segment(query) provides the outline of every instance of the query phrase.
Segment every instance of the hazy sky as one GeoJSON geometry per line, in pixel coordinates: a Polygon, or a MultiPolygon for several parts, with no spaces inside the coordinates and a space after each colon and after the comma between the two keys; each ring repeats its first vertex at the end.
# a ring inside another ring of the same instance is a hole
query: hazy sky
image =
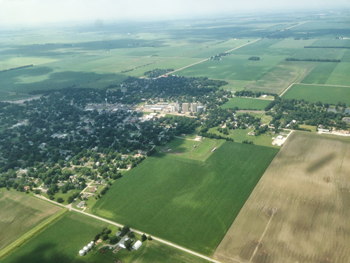
{"type": "Polygon", "coordinates": [[[295,9],[308,9],[313,7],[320,8],[334,8],[345,7],[350,8],[350,0],[137,0],[136,0],[0,0],[0,25],[11,24],[33,24],[47,22],[74,21],[94,21],[98,19],[108,20],[115,19],[143,19],[147,18],[158,19],[181,17],[186,17],[200,15],[234,12],[259,11],[263,10],[267,11],[295,9]]]}

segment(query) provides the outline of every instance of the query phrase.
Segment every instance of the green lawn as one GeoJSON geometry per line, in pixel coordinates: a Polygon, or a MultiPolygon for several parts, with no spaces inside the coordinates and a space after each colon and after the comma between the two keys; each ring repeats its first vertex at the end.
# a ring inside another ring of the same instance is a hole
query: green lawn
{"type": "Polygon", "coordinates": [[[340,102],[344,102],[348,105],[350,105],[350,87],[323,86],[319,86],[296,84],[287,91],[283,96],[283,98],[290,99],[303,99],[307,101],[315,102],[320,101],[324,103],[337,104],[340,100],[340,102]]]}
{"type": "Polygon", "coordinates": [[[218,147],[223,143],[222,139],[221,141],[208,139],[204,139],[200,144],[189,153],[189,156],[193,158],[202,158],[209,155],[214,147],[218,147]]]}
{"type": "Polygon", "coordinates": [[[215,151],[205,162],[197,161],[159,153],[147,159],[116,182],[105,195],[96,204],[92,209],[93,213],[116,221],[176,243],[207,255],[211,255],[215,250],[263,173],[277,152],[277,149],[229,142],[225,142],[222,146],[215,151]]]}
{"type": "Polygon", "coordinates": [[[232,98],[227,102],[220,107],[224,109],[239,107],[237,108],[241,109],[245,109],[260,110],[264,110],[265,107],[268,106],[271,101],[269,100],[259,99],[245,98],[239,97],[236,97],[232,98]]]}
{"type": "MultiPolygon", "coordinates": [[[[272,137],[274,137],[275,136],[270,133],[268,133],[257,136],[248,135],[248,133],[253,131],[255,129],[246,128],[248,129],[241,129],[229,130],[229,135],[227,136],[221,133],[217,130],[217,126],[208,130],[210,131],[208,132],[212,133],[231,138],[236,142],[241,142],[246,140],[251,141],[256,145],[264,146],[269,147],[276,148],[280,148],[277,146],[273,146],[272,143],[272,137]]],[[[269,116],[263,117],[266,115],[263,115],[262,120],[265,124],[266,124],[271,121],[271,119],[266,117],[270,117],[269,116]]],[[[249,114],[254,115],[254,114],[249,113],[249,114]]],[[[258,117],[260,116],[255,116],[258,117]]]]}

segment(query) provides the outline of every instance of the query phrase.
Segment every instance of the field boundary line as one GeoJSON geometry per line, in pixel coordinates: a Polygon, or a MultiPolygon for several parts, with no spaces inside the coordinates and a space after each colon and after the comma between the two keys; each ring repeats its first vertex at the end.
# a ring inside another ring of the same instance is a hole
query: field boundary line
{"type": "MultiPolygon", "coordinates": [[[[210,60],[210,58],[205,58],[207,59],[204,59],[198,62],[194,63],[191,64],[181,68],[175,70],[171,72],[168,72],[166,75],[172,74],[178,71],[180,71],[187,68],[204,62],[210,60]]],[[[221,53],[227,53],[235,50],[245,46],[249,45],[258,41],[262,39],[260,38],[255,40],[251,42],[249,42],[247,43],[237,47],[224,52],[221,53]]]]}
{"type": "Polygon", "coordinates": [[[324,86],[328,87],[326,86],[331,87],[341,87],[350,88],[350,86],[340,85],[323,84],[312,84],[302,83],[298,82],[300,83],[294,83],[297,84],[303,85],[316,86],[324,86]]]}
{"type": "MultiPolygon", "coordinates": [[[[193,251],[165,240],[151,235],[145,232],[134,229],[132,229],[132,231],[138,234],[143,235],[143,234],[152,236],[152,239],[172,247],[183,251],[211,262],[218,263],[222,263],[222,262],[209,257],[193,251]]],[[[91,214],[82,211],[74,208],[70,205],[64,205],[48,199],[42,196],[38,195],[33,195],[36,197],[41,199],[69,209],[70,211],[74,211],[96,219],[119,227],[123,227],[123,225],[107,219],[91,214]]]]}
{"type": "Polygon", "coordinates": [[[253,259],[257,251],[258,251],[259,245],[264,237],[267,231],[272,220],[275,213],[276,213],[277,209],[278,208],[274,207],[272,213],[272,214],[264,230],[264,231],[259,239],[255,249],[249,261],[250,262],[252,262],[253,259]]]}
{"type": "Polygon", "coordinates": [[[0,260],[6,257],[7,256],[31,239],[36,236],[50,226],[56,222],[65,215],[68,211],[68,209],[61,209],[61,210],[57,212],[41,223],[32,229],[27,232],[10,244],[0,251],[0,260]]]}

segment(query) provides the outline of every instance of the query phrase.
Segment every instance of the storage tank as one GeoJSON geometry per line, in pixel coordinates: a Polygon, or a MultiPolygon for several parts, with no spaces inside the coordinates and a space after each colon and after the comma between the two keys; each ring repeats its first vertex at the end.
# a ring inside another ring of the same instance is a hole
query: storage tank
{"type": "Polygon", "coordinates": [[[86,246],[82,249],[86,252],[90,251],[89,250],[88,246],[86,246]]]}
{"type": "Polygon", "coordinates": [[[93,246],[90,242],[87,246],[89,250],[93,247],[93,246]]]}
{"type": "Polygon", "coordinates": [[[95,243],[94,242],[94,241],[91,241],[90,243],[93,247],[95,243]]]}
{"type": "Polygon", "coordinates": [[[85,255],[85,251],[84,250],[80,250],[79,253],[80,256],[84,256],[85,255]]]}

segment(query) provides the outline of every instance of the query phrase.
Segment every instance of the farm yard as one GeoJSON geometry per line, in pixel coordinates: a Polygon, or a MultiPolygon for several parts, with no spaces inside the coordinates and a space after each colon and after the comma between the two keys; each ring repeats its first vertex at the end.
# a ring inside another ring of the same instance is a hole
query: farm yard
{"type": "Polygon", "coordinates": [[[248,262],[265,263],[284,262],[288,263],[301,262],[349,262],[349,254],[348,245],[350,241],[349,207],[350,197],[349,193],[350,171],[350,140],[345,137],[325,136],[302,132],[294,132],[279,152],[264,174],[214,254],[214,258],[227,262],[248,262]]]}
{"type": "Polygon", "coordinates": [[[277,152],[277,149],[229,142],[225,142],[204,162],[162,153],[148,158],[135,168],[126,173],[117,183],[113,184],[105,196],[96,203],[92,209],[94,214],[104,217],[176,243],[207,255],[211,255],[223,237],[263,173],[277,152]],[[114,200],[124,200],[118,203],[114,200]]]}
{"type": "Polygon", "coordinates": [[[343,102],[350,106],[350,87],[333,86],[323,85],[311,85],[295,84],[281,97],[288,99],[303,99],[307,101],[313,102],[315,103],[319,101],[323,103],[327,103],[335,105],[339,102],[343,102]]]}
{"type": "Polygon", "coordinates": [[[4,248],[42,222],[60,210],[60,208],[51,204],[45,202],[32,197],[27,196],[24,194],[19,193],[14,190],[9,191],[1,187],[0,192],[0,237],[1,235],[0,244],[0,250],[4,248]]]}

